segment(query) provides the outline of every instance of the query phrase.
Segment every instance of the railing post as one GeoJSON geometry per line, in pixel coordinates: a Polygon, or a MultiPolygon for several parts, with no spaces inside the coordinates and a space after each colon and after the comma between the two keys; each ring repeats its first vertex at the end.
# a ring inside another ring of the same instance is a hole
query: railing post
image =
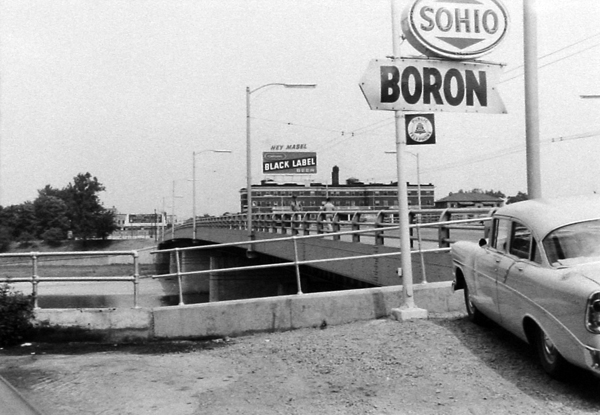
{"type": "Polygon", "coordinates": [[[302,229],[302,234],[305,235],[310,235],[309,225],[308,220],[309,214],[305,212],[304,212],[302,216],[302,225],[301,223],[302,229]]]}
{"type": "MultiPolygon", "coordinates": [[[[423,284],[427,283],[425,264],[424,256],[422,250],[421,229],[420,230],[421,218],[421,214],[419,213],[415,215],[416,219],[416,225],[417,223],[416,231],[417,235],[418,247],[420,258],[422,277],[422,282],[423,284]]],[[[411,248],[412,246],[412,240],[411,242],[411,248]]]]}
{"type": "MultiPolygon", "coordinates": [[[[353,230],[359,231],[360,229],[360,219],[361,215],[360,212],[355,212],[352,217],[351,228],[353,230]]],[[[355,243],[360,243],[360,234],[352,234],[352,242],[355,243]]]]}
{"type": "Polygon", "coordinates": [[[287,214],[283,213],[281,215],[281,234],[285,234],[287,233],[286,226],[286,215],[287,214]]]}
{"type": "Polygon", "coordinates": [[[133,251],[134,279],[133,283],[134,285],[134,308],[139,308],[138,302],[139,296],[139,279],[140,275],[139,270],[139,254],[137,251],[133,251]]]}
{"type": "Polygon", "coordinates": [[[32,253],[32,289],[33,303],[34,309],[39,309],[38,300],[38,285],[39,281],[38,270],[38,257],[37,253],[32,253]]]}
{"type": "Polygon", "coordinates": [[[317,234],[323,234],[324,232],[323,219],[325,216],[326,215],[322,212],[319,212],[317,215],[317,234]]]}
{"type": "MultiPolygon", "coordinates": [[[[438,229],[438,233],[439,247],[442,248],[449,247],[450,245],[448,241],[450,237],[450,231],[448,227],[444,225],[440,225],[438,229]]],[[[450,221],[451,215],[449,209],[445,209],[440,215],[439,222],[445,222],[450,221]]]]}
{"type": "Polygon", "coordinates": [[[181,269],[180,248],[176,248],[175,251],[176,262],[177,274],[179,293],[179,305],[184,305],[183,296],[182,282],[181,269]]]}
{"type": "MultiPolygon", "coordinates": [[[[340,232],[341,229],[339,221],[339,213],[337,212],[335,212],[333,217],[332,220],[332,228],[334,233],[336,232],[340,232]]],[[[338,242],[341,238],[341,236],[339,235],[333,235],[333,240],[338,240],[338,242]]]]}
{"type": "MultiPolygon", "coordinates": [[[[415,228],[411,227],[410,226],[409,230],[410,249],[414,248],[414,229],[415,228]]],[[[409,225],[411,224],[415,224],[415,217],[418,215],[415,215],[414,211],[410,210],[408,214],[409,216],[409,225]]],[[[417,232],[418,234],[419,230],[417,227],[417,232]]]]}
{"type": "Polygon", "coordinates": [[[298,235],[298,231],[299,225],[296,221],[296,214],[294,213],[292,213],[290,219],[290,223],[291,233],[293,236],[298,235]]]}
{"type": "Polygon", "coordinates": [[[298,255],[297,238],[293,236],[294,254],[294,261],[296,274],[297,286],[298,290],[297,294],[303,294],[301,284],[301,278],[299,266],[298,262],[299,260],[298,255]]]}
{"type": "MultiPolygon", "coordinates": [[[[376,231],[375,234],[375,245],[384,245],[384,240],[383,231],[376,231]]],[[[382,211],[378,211],[375,221],[375,226],[376,228],[380,228],[383,226],[382,221],[382,211]]]]}

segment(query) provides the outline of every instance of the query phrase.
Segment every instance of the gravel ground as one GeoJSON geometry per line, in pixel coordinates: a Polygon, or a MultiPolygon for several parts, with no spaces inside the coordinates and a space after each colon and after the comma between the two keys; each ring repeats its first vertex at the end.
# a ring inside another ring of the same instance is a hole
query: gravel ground
{"type": "Polygon", "coordinates": [[[47,415],[88,414],[238,414],[251,415],[344,414],[587,414],[600,412],[599,380],[586,373],[577,373],[569,383],[552,380],[539,367],[535,355],[528,346],[496,326],[480,327],[473,325],[462,315],[446,316],[400,323],[392,320],[380,320],[343,325],[200,342],[185,341],[128,345],[65,344],[59,345],[36,344],[0,351],[0,373],[47,415]]]}

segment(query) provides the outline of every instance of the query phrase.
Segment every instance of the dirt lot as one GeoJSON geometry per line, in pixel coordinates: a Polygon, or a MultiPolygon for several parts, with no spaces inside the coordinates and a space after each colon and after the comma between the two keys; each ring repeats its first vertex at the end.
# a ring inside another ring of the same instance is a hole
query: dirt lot
{"type": "Polygon", "coordinates": [[[37,344],[0,351],[0,373],[47,415],[84,414],[261,414],[323,414],[587,414],[600,412],[600,383],[594,377],[579,373],[570,383],[560,383],[549,378],[539,368],[535,356],[526,345],[497,327],[480,328],[467,321],[464,316],[439,317],[403,323],[390,320],[380,320],[337,326],[200,342],[186,341],[137,345],[92,345],[88,344],[48,345],[37,344]]]}

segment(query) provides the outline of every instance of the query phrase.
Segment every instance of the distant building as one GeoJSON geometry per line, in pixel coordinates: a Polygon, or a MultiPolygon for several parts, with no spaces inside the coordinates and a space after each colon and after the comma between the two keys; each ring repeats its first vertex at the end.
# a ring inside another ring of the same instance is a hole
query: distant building
{"type": "MultiPolygon", "coordinates": [[[[398,201],[397,182],[384,183],[364,183],[354,178],[347,179],[345,184],[339,184],[339,170],[336,165],[332,171],[332,184],[314,183],[305,184],[293,183],[280,183],[270,180],[263,180],[260,185],[252,185],[252,200],[255,211],[261,212],[284,211],[291,210],[290,205],[294,194],[302,204],[304,210],[318,210],[328,196],[338,210],[372,210],[397,209],[398,201]]],[[[408,200],[409,208],[417,208],[419,204],[419,187],[421,191],[420,203],[422,208],[434,208],[434,186],[430,184],[408,184],[408,200]]],[[[241,188],[240,193],[241,212],[245,212],[247,208],[247,193],[246,188],[241,188]]]]}
{"type": "Polygon", "coordinates": [[[163,213],[157,212],[156,213],[146,214],[115,213],[115,221],[118,228],[110,237],[114,239],[156,238],[165,227],[171,223],[170,217],[163,213]]]}
{"type": "Polygon", "coordinates": [[[505,199],[488,195],[483,193],[454,193],[435,202],[435,208],[490,208],[503,206],[505,203],[505,199]]]}

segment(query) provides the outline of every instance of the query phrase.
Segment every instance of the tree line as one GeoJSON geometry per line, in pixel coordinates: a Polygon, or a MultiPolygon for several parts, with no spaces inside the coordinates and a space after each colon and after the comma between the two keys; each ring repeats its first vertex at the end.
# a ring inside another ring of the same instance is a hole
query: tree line
{"type": "Polygon", "coordinates": [[[16,242],[25,246],[35,240],[42,240],[50,245],[58,245],[68,238],[76,238],[85,240],[95,238],[106,239],[113,231],[117,229],[114,212],[104,208],[100,201],[98,194],[106,189],[90,172],[79,174],[73,178],[73,182],[61,189],[55,188],[49,185],[38,191],[38,196],[33,202],[28,201],[21,204],[4,207],[0,206],[0,252],[9,248],[11,242],[16,242]]]}

